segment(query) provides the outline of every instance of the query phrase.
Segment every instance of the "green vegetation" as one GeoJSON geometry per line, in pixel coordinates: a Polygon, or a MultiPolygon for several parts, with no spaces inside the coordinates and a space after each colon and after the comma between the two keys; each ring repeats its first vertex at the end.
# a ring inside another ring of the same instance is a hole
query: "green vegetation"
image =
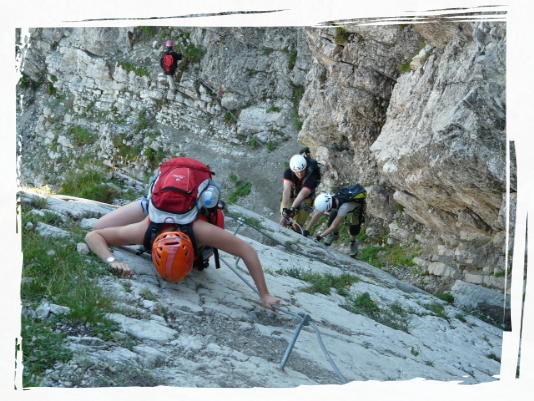
{"type": "Polygon", "coordinates": [[[151,163],[153,167],[159,166],[163,160],[165,156],[165,154],[163,148],[159,148],[156,152],[152,148],[148,147],[145,151],[144,154],[146,157],[151,163]]]}
{"type": "Polygon", "coordinates": [[[404,18],[401,18],[397,23],[397,25],[401,28],[399,29],[403,29],[405,28],[409,25],[404,18]]]}
{"type": "Polygon", "coordinates": [[[507,269],[501,270],[500,272],[494,273],[492,274],[496,277],[508,276],[514,271],[516,267],[514,266],[512,266],[507,269]]]}
{"type": "Polygon", "coordinates": [[[274,141],[268,141],[267,148],[268,151],[271,152],[275,149],[278,144],[278,142],[274,141]]]}
{"type": "Polygon", "coordinates": [[[138,294],[147,300],[154,301],[154,302],[158,301],[158,297],[147,288],[143,288],[138,294]]]}
{"type": "Polygon", "coordinates": [[[297,52],[296,50],[292,50],[289,54],[288,64],[288,68],[290,71],[293,70],[293,69],[295,65],[297,56],[297,52]]]}
{"type": "Polygon", "coordinates": [[[351,296],[346,299],[346,303],[343,307],[353,313],[364,315],[378,322],[396,330],[400,330],[408,333],[411,319],[407,311],[404,310],[399,300],[387,307],[380,308],[375,300],[372,300],[368,292],[355,296],[357,297],[351,296]]]}
{"type": "Polygon", "coordinates": [[[230,179],[234,182],[235,186],[234,192],[230,195],[228,201],[231,203],[235,203],[238,199],[240,197],[245,197],[249,195],[251,191],[251,186],[253,185],[249,182],[245,182],[243,183],[238,180],[237,176],[233,173],[230,175],[230,179]]]}
{"type": "Polygon", "coordinates": [[[49,83],[47,87],[47,92],[51,95],[56,95],[57,92],[52,83],[49,83]]]}
{"type": "Polygon", "coordinates": [[[410,64],[411,60],[410,58],[409,62],[402,64],[399,70],[399,71],[402,75],[402,73],[410,72],[411,70],[410,64]]]}
{"type": "Polygon", "coordinates": [[[459,320],[464,323],[466,323],[467,322],[466,317],[467,316],[463,313],[459,313],[455,315],[455,318],[459,320]]]}
{"type": "Polygon", "coordinates": [[[404,206],[401,204],[395,201],[394,206],[395,204],[395,209],[398,211],[402,211],[404,210],[404,206]]]}
{"type": "Polygon", "coordinates": [[[417,11],[415,8],[412,8],[410,12],[406,17],[402,17],[397,23],[397,25],[401,28],[399,29],[403,29],[410,25],[412,21],[415,17],[417,14],[418,9],[417,11]]]}
{"type": "Polygon", "coordinates": [[[248,143],[252,150],[253,149],[254,149],[256,145],[258,142],[254,139],[250,139],[248,143]]]}
{"type": "Polygon", "coordinates": [[[57,82],[58,80],[56,76],[51,74],[50,75],[50,80],[53,82],[57,82]]]}
{"type": "Polygon", "coordinates": [[[126,71],[133,71],[136,75],[150,77],[150,75],[146,67],[140,67],[134,64],[126,62],[122,62],[120,61],[119,60],[118,65],[119,66],[126,71]]]}
{"type": "Polygon", "coordinates": [[[72,135],[74,144],[77,147],[93,144],[97,140],[97,136],[85,128],[77,125],[73,127],[72,126],[68,128],[67,133],[68,135],[72,135]]]}
{"type": "Polygon", "coordinates": [[[448,293],[443,293],[439,294],[436,294],[435,296],[440,299],[445,301],[451,304],[454,304],[454,297],[452,294],[448,293]]]}
{"type": "Polygon", "coordinates": [[[487,358],[492,359],[500,363],[501,362],[501,358],[496,355],[492,352],[493,353],[486,354],[487,358]]]}
{"type": "Polygon", "coordinates": [[[343,45],[347,43],[349,39],[350,33],[345,29],[341,27],[336,27],[336,34],[334,40],[335,43],[339,45],[343,45]]]}
{"type": "Polygon", "coordinates": [[[420,354],[420,348],[418,347],[411,347],[410,353],[411,351],[412,355],[417,356],[420,354]]]}
{"type": "Polygon", "coordinates": [[[144,17],[140,17],[136,19],[139,24],[139,28],[145,35],[146,36],[150,38],[153,37],[156,32],[157,22],[158,21],[157,17],[154,17],[150,19],[142,18],[144,17]]]}
{"type": "Polygon", "coordinates": [[[310,283],[311,285],[300,290],[313,294],[318,292],[322,294],[329,295],[333,287],[339,295],[346,296],[348,295],[348,288],[354,283],[359,281],[358,277],[347,273],[337,276],[328,273],[324,274],[301,270],[296,268],[291,268],[289,269],[283,269],[276,271],[276,273],[289,276],[310,283]]]}
{"type": "Polygon", "coordinates": [[[423,306],[434,313],[438,316],[445,319],[445,320],[449,320],[449,316],[445,313],[445,309],[443,305],[435,302],[432,302],[432,303],[424,305],[423,306]]]}
{"type": "Polygon", "coordinates": [[[362,249],[362,260],[376,267],[396,266],[403,265],[409,267],[414,266],[413,259],[419,253],[419,248],[412,245],[406,247],[396,244],[391,245],[389,244],[383,247],[381,246],[369,246],[362,249]]]}
{"type": "MultiPolygon", "coordinates": [[[[114,311],[112,298],[105,294],[99,286],[95,285],[94,280],[103,274],[108,274],[104,264],[95,254],[83,255],[77,253],[68,238],[44,238],[34,231],[23,230],[22,241],[23,263],[22,278],[27,280],[21,285],[21,297],[23,304],[34,309],[45,299],[55,304],[69,308],[64,314],[52,316],[45,320],[33,319],[23,313],[21,328],[23,359],[25,365],[23,383],[25,387],[38,385],[39,378],[45,370],[53,366],[58,362],[67,361],[72,357],[72,352],[61,345],[66,336],[65,331],[59,329],[58,325],[77,326],[82,325],[90,330],[89,335],[102,338],[105,342],[111,340],[114,332],[118,329],[118,325],[106,318],[106,314],[114,311]]],[[[31,207],[22,204],[22,228],[30,221],[35,225],[39,222],[52,223],[70,231],[73,239],[77,242],[82,242],[85,232],[72,222],[63,223],[60,218],[50,222],[51,213],[42,217],[29,213],[31,207]]]]}
{"type": "Polygon", "coordinates": [[[20,79],[19,78],[18,84],[22,89],[26,89],[31,87],[31,82],[32,82],[28,77],[23,75],[20,79]]]}
{"type": "Polygon", "coordinates": [[[280,112],[280,108],[277,107],[273,105],[265,111],[267,112],[265,113],[278,112],[276,113],[280,112]]]}
{"type": "Polygon", "coordinates": [[[149,125],[147,121],[146,110],[143,110],[139,112],[138,117],[138,122],[135,127],[134,130],[134,134],[138,134],[143,130],[148,129],[149,125]]]}
{"type": "Polygon", "coordinates": [[[199,62],[206,53],[206,51],[201,48],[197,48],[194,44],[188,44],[182,51],[183,56],[190,62],[199,62]]]}
{"type": "Polygon", "coordinates": [[[112,201],[115,192],[116,191],[102,183],[106,181],[104,173],[94,170],[88,170],[78,173],[72,172],[67,175],[67,177],[62,185],[59,193],[108,203],[112,201]]]}
{"type": "Polygon", "coordinates": [[[135,146],[129,146],[125,144],[126,140],[131,139],[131,134],[129,135],[125,133],[121,133],[113,136],[112,141],[114,148],[118,149],[118,151],[115,155],[114,160],[123,159],[121,160],[129,161],[134,160],[139,157],[142,149],[142,144],[138,144],[135,146]]]}
{"type": "Polygon", "coordinates": [[[294,114],[295,118],[294,120],[294,124],[298,131],[300,131],[302,127],[303,124],[299,117],[299,106],[303,96],[303,88],[301,87],[297,87],[294,89],[293,96],[294,114]]]}
{"type": "Polygon", "coordinates": [[[232,114],[233,113],[227,112],[224,117],[224,119],[225,123],[229,125],[231,124],[235,124],[236,122],[232,114]]]}

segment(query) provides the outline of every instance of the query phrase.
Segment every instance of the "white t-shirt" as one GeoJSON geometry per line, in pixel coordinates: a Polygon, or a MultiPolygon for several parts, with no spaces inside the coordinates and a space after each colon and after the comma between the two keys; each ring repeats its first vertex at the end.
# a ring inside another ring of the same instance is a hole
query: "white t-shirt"
{"type": "Polygon", "coordinates": [[[347,202],[343,204],[339,207],[337,216],[341,216],[344,217],[357,210],[359,210],[360,204],[356,202],[350,201],[352,202],[347,202]]]}

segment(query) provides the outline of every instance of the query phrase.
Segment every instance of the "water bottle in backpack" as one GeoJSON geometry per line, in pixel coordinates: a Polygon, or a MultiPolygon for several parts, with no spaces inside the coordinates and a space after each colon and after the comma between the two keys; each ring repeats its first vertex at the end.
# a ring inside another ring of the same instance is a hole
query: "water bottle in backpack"
{"type": "Polygon", "coordinates": [[[214,185],[210,184],[204,191],[199,198],[198,204],[200,208],[207,208],[207,209],[211,208],[216,207],[219,199],[219,192],[218,188],[214,185]]]}

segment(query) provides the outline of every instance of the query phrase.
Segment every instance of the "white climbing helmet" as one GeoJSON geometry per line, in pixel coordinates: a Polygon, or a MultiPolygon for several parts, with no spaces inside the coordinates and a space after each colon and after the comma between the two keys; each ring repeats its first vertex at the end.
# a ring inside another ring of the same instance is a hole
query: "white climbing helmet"
{"type": "Polygon", "coordinates": [[[306,169],[307,165],[306,159],[301,155],[294,155],[290,160],[290,167],[293,172],[298,172],[302,171],[306,169]]]}
{"type": "Polygon", "coordinates": [[[332,195],[325,193],[321,193],[323,194],[318,195],[315,200],[314,202],[314,206],[318,211],[323,213],[331,210],[333,205],[333,200],[332,195]]]}

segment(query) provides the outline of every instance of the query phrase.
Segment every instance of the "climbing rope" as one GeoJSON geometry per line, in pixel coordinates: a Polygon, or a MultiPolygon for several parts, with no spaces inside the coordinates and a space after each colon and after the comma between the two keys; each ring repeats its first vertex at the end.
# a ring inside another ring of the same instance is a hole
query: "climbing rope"
{"type": "MultiPolygon", "coordinates": [[[[309,315],[301,313],[296,314],[275,305],[270,305],[275,309],[279,311],[290,315],[296,318],[297,320],[302,319],[296,330],[283,358],[280,368],[283,370],[295,343],[303,326],[310,325],[315,330],[318,341],[328,361],[331,365],[343,384],[348,383],[339,370],[330,356],[323,343],[318,328],[311,322],[311,318],[309,315]]],[[[246,280],[238,271],[240,258],[237,258],[235,264],[235,268],[230,265],[226,260],[219,256],[219,259],[223,261],[227,266],[259,296],[259,291],[246,280]]],[[[265,236],[266,234],[247,223],[243,218],[238,218],[238,225],[232,235],[236,235],[239,229],[243,223],[255,229],[265,236]]],[[[236,219],[233,215],[228,217],[236,219]]],[[[294,222],[290,216],[289,219],[294,222]]]]}
{"type": "MultiPolygon", "coordinates": [[[[294,317],[298,320],[302,318],[302,320],[297,328],[282,360],[280,368],[283,370],[301,330],[304,325],[310,325],[315,331],[319,343],[326,357],[343,384],[349,383],[341,373],[330,356],[321,338],[318,328],[311,321],[311,316],[302,313],[296,314],[275,305],[270,305],[275,309],[283,313],[285,313],[294,317]]],[[[259,296],[259,291],[252,285],[242,275],[223,258],[219,255],[219,259],[221,260],[259,296]]],[[[236,261],[236,267],[237,267],[240,259],[239,257],[236,261]]],[[[237,232],[237,229],[234,234],[234,236],[237,232]]]]}
{"type": "Polygon", "coordinates": [[[330,251],[322,244],[316,241],[313,238],[301,236],[305,239],[312,242],[320,247],[332,258],[334,262],[322,258],[312,254],[302,252],[289,246],[286,244],[281,242],[257,228],[253,225],[246,222],[246,220],[241,217],[236,217],[225,213],[225,217],[229,217],[233,219],[238,221],[238,229],[241,224],[244,224],[257,231],[274,242],[284,247],[289,251],[299,255],[319,261],[330,266],[341,268],[343,270],[347,270],[349,266],[344,264],[340,263],[330,251]]]}

